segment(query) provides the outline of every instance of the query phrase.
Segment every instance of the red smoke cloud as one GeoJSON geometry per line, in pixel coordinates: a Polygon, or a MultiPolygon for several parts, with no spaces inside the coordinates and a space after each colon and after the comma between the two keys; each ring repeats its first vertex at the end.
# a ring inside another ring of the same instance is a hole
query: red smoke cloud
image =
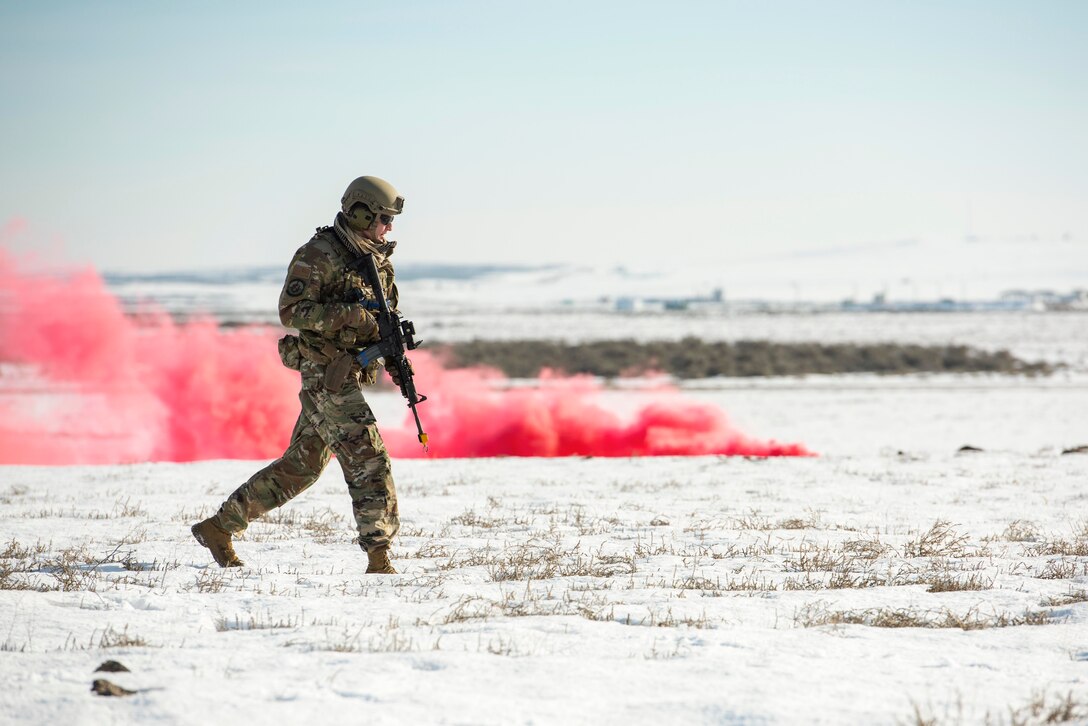
{"type": "MultiPolygon", "coordinates": [[[[794,456],[811,455],[802,445],[760,441],[748,438],[732,427],[719,407],[687,399],[673,386],[664,384],[645,394],[630,392],[625,395],[651,398],[651,402],[640,405],[633,415],[621,416],[606,405],[607,394],[599,382],[588,376],[563,377],[545,370],[539,388],[507,388],[500,372],[483,369],[444,370],[433,356],[416,352],[412,358],[419,389],[431,397],[419,409],[430,438],[431,457],[501,456],[554,456],[587,455],[613,457],[656,455],[713,455],[794,456]]],[[[392,454],[402,457],[423,456],[408,418],[402,428],[382,433],[392,454]]]]}
{"type": "MultiPolygon", "coordinates": [[[[129,318],[93,269],[58,275],[21,271],[13,258],[0,248],[0,464],[100,464],[158,460],[179,461],[225,458],[270,459],[283,452],[298,410],[298,374],[281,366],[274,343],[281,331],[263,326],[223,331],[210,319],[178,324],[160,310],[129,318]]],[[[602,386],[589,378],[546,375],[543,387],[528,389],[503,388],[501,374],[486,370],[445,370],[431,355],[418,351],[412,355],[419,388],[431,398],[420,408],[434,457],[595,455],[606,456],[728,454],[767,456],[809,454],[803,446],[751,440],[733,429],[719,408],[685,399],[675,388],[663,387],[632,416],[622,417],[605,406],[602,386]]],[[[408,413],[398,427],[382,424],[383,435],[393,457],[423,457],[408,413]]]]}
{"type": "Polygon", "coordinates": [[[0,463],[114,463],[154,460],[183,461],[220,458],[269,458],[286,444],[297,409],[296,375],[280,366],[270,329],[224,332],[210,319],[178,325],[162,312],[148,312],[138,323],[126,315],[93,269],[62,275],[20,273],[11,257],[0,249],[0,366],[0,463]]]}

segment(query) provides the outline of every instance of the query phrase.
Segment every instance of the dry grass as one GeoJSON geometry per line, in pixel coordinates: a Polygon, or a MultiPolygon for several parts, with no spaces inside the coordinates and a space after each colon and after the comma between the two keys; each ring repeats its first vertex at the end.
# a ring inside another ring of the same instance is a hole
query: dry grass
{"type": "MultiPolygon", "coordinates": [[[[344,627],[335,632],[325,628],[323,640],[317,642],[293,639],[283,643],[284,647],[300,647],[307,651],[323,651],[339,653],[393,653],[416,652],[421,650],[413,636],[401,630],[399,621],[391,617],[388,623],[375,627],[369,624],[357,627],[344,627]]],[[[432,649],[439,649],[436,640],[432,649]]]]}
{"type": "Polygon", "coordinates": [[[485,598],[477,596],[462,596],[441,619],[442,624],[452,624],[483,620],[491,617],[495,610],[495,604],[485,598]]]}
{"type": "Polygon", "coordinates": [[[862,625],[885,628],[954,628],[962,630],[977,630],[1025,625],[1043,625],[1055,622],[1047,612],[1026,612],[1020,615],[1005,613],[995,613],[988,616],[981,614],[977,607],[961,614],[948,609],[937,611],[920,611],[913,608],[874,608],[862,610],[832,610],[822,603],[813,603],[798,610],[794,618],[795,624],[801,627],[817,627],[827,625],[862,625]]]}
{"type": "Polygon", "coordinates": [[[143,638],[137,635],[130,635],[128,631],[127,625],[120,631],[116,631],[111,627],[107,627],[100,636],[98,643],[98,648],[146,647],[150,644],[143,638]]]}
{"type": "Polygon", "coordinates": [[[1045,541],[1024,547],[1025,555],[1030,557],[1043,556],[1088,557],[1088,539],[1075,539],[1071,540],[1059,539],[1045,541]]]}
{"type": "Polygon", "coordinates": [[[463,548],[452,551],[444,562],[438,562],[435,567],[440,571],[446,571],[485,566],[494,561],[495,555],[489,542],[483,548],[463,548]]]}
{"type": "Polygon", "coordinates": [[[53,585],[48,588],[67,592],[79,590],[96,591],[96,568],[105,562],[98,559],[87,550],[85,546],[64,549],[55,555],[41,560],[37,570],[53,578],[53,585]]]}
{"type": "MultiPolygon", "coordinates": [[[[668,628],[687,627],[701,629],[712,627],[712,624],[704,610],[697,616],[682,615],[680,616],[674,615],[671,605],[663,610],[651,608],[647,617],[636,624],[644,626],[668,628]]],[[[629,619],[624,624],[633,624],[629,619]]]]}
{"type": "Polygon", "coordinates": [[[655,638],[649,650],[643,654],[646,660],[670,660],[682,657],[688,654],[689,650],[680,639],[672,639],[671,648],[664,645],[658,647],[661,640],[669,640],[655,638]]]}
{"type": "Polygon", "coordinates": [[[449,546],[432,542],[426,542],[420,546],[417,550],[403,553],[401,557],[413,559],[430,559],[449,558],[453,552],[449,546]]]}
{"type": "Polygon", "coordinates": [[[893,580],[886,576],[874,573],[864,573],[854,574],[847,572],[839,572],[831,575],[825,584],[826,589],[851,589],[880,587],[893,584],[893,580]]]}
{"type": "Polygon", "coordinates": [[[1034,576],[1039,579],[1072,579],[1083,574],[1088,574],[1088,563],[1084,563],[1074,559],[1065,559],[1064,557],[1059,559],[1049,560],[1042,570],[1037,571],[1034,576]]]}
{"type": "Polygon", "coordinates": [[[353,531],[345,516],[329,508],[319,510],[301,511],[291,508],[280,508],[267,513],[253,523],[246,534],[246,538],[256,542],[292,540],[303,538],[311,539],[319,544],[331,544],[345,542],[349,540],[353,531]]]}
{"type": "Polygon", "coordinates": [[[742,530],[768,530],[776,528],[770,519],[755,510],[750,510],[748,514],[738,517],[734,519],[734,528],[742,530]]]}
{"type": "Polygon", "coordinates": [[[973,573],[965,577],[959,577],[943,573],[924,578],[921,582],[929,586],[927,591],[931,593],[958,591],[976,591],[992,589],[995,578],[986,578],[977,573],[973,573]]]}
{"type": "Polygon", "coordinates": [[[237,614],[232,618],[220,616],[215,619],[215,627],[218,632],[276,629],[296,629],[302,624],[300,617],[273,618],[268,611],[263,615],[259,614],[248,614],[244,619],[237,614]]]}
{"type": "Polygon", "coordinates": [[[1037,542],[1041,535],[1038,525],[1031,521],[1020,519],[1015,519],[1004,530],[1000,538],[1010,542],[1037,542]]]}
{"type": "Polygon", "coordinates": [[[1062,696],[1056,694],[1052,696],[1045,692],[1036,693],[1029,703],[1019,708],[1010,708],[1008,723],[1012,726],[1033,726],[1037,724],[1081,723],[1088,721],[1088,702],[1081,697],[1075,697],[1071,691],[1062,696]]]}
{"type": "Polygon", "coordinates": [[[133,550],[122,551],[126,546],[143,542],[147,532],[141,529],[132,532],[113,543],[109,551],[101,555],[93,553],[86,544],[64,548],[53,552],[50,545],[39,542],[32,546],[24,545],[13,538],[0,553],[0,590],[61,591],[65,592],[80,591],[94,592],[103,587],[119,587],[131,584],[152,587],[163,579],[142,581],[127,575],[119,575],[111,565],[116,565],[128,572],[151,570],[165,571],[177,567],[177,563],[158,562],[144,563],[137,559],[133,550]]]}
{"type": "Polygon", "coordinates": [[[633,574],[636,570],[634,557],[629,555],[614,555],[599,553],[585,554],[579,551],[579,545],[564,549],[559,542],[548,544],[525,544],[515,545],[498,552],[484,563],[490,580],[496,582],[515,580],[542,580],[557,577],[587,576],[594,577],[611,577],[623,574],[633,574]]]}
{"type": "Polygon", "coordinates": [[[226,577],[223,570],[207,568],[201,571],[197,576],[193,582],[182,586],[181,591],[188,592],[195,590],[200,593],[216,593],[220,592],[224,589],[226,582],[226,577]]]}
{"type": "Polygon", "coordinates": [[[855,560],[842,553],[833,551],[828,545],[822,547],[803,543],[797,550],[795,555],[786,557],[783,563],[783,570],[787,572],[842,572],[851,570],[855,560]]]}
{"type": "Polygon", "coordinates": [[[117,517],[148,517],[148,511],[144,509],[141,502],[137,502],[133,503],[128,497],[127,499],[117,501],[112,512],[112,516],[117,517]]]}
{"type": "Polygon", "coordinates": [[[475,529],[492,529],[502,527],[508,523],[505,519],[492,517],[488,515],[479,515],[472,509],[468,509],[461,513],[451,518],[450,523],[475,529]]]}
{"type": "Polygon", "coordinates": [[[927,532],[922,533],[915,539],[908,540],[904,547],[904,556],[909,558],[924,557],[961,557],[965,555],[968,537],[957,532],[952,524],[945,520],[936,520],[927,532]]]}
{"type": "Polygon", "coordinates": [[[849,540],[843,543],[842,548],[843,552],[858,558],[869,560],[874,560],[884,556],[893,551],[891,547],[879,541],[879,538],[874,537],[870,539],[849,540]]]}
{"type": "Polygon", "coordinates": [[[1072,587],[1068,593],[1061,595],[1047,597],[1041,604],[1045,607],[1061,607],[1083,602],[1088,602],[1088,590],[1073,590],[1072,587]]]}
{"type": "MultiPolygon", "coordinates": [[[[1085,723],[1088,719],[1088,701],[1073,695],[1072,690],[1064,695],[1040,691],[1032,695],[1028,703],[1022,706],[1010,706],[1006,709],[995,714],[987,711],[982,722],[988,726],[1041,726],[1053,724],[1085,723]]],[[[964,724],[961,702],[958,713],[943,719],[914,702],[912,706],[912,714],[906,722],[912,726],[941,726],[945,724],[964,724]]]]}

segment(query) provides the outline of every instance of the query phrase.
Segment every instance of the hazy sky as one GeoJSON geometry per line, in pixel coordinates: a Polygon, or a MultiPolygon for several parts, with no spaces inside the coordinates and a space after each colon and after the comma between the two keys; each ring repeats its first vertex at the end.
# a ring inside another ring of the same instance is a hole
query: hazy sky
{"type": "Polygon", "coordinates": [[[401,2],[285,3],[5,2],[0,2],[0,222],[26,219],[23,247],[62,243],[66,256],[117,271],[284,263],[318,225],[330,223],[349,180],[370,173],[393,181],[408,201],[395,230],[402,262],[576,262],[725,267],[761,254],[799,260],[831,250],[879,248],[909,240],[1042,240],[1088,271],[1088,1],[856,2],[401,2]]]}

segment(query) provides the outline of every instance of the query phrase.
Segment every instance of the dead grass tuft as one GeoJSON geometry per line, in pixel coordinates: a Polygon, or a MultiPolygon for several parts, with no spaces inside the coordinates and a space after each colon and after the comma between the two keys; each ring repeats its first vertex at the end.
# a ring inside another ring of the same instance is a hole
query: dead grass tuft
{"type": "Polygon", "coordinates": [[[1055,622],[1048,613],[1028,611],[1020,615],[1012,615],[1008,613],[995,613],[989,616],[982,615],[976,607],[962,614],[946,609],[939,611],[919,611],[912,608],[877,608],[850,611],[832,610],[822,603],[814,603],[804,607],[795,613],[794,622],[801,627],[853,624],[873,627],[896,628],[914,627],[921,628],[954,628],[966,631],[1025,625],[1042,625],[1055,622]]]}
{"type": "Polygon", "coordinates": [[[843,554],[834,552],[827,546],[821,547],[803,543],[796,552],[795,556],[786,557],[783,563],[783,569],[788,572],[841,572],[851,570],[852,559],[843,554]]]}
{"type": "Polygon", "coordinates": [[[462,596],[441,619],[442,624],[451,624],[481,620],[491,617],[495,610],[495,604],[484,598],[477,596],[462,596]]]}
{"type": "Polygon", "coordinates": [[[920,557],[961,557],[965,555],[967,536],[959,534],[947,520],[937,520],[926,532],[921,534],[918,538],[909,540],[904,547],[904,555],[909,558],[920,557]]]}
{"type": "Polygon", "coordinates": [[[195,590],[200,593],[217,593],[222,591],[226,583],[226,578],[221,570],[208,568],[201,571],[192,583],[182,586],[181,590],[187,592],[195,590]]]}
{"type": "Polygon", "coordinates": [[[1088,702],[1074,698],[1071,691],[1064,696],[1056,695],[1052,697],[1045,692],[1036,693],[1028,704],[1022,707],[1015,709],[1010,708],[1009,723],[1013,726],[1033,726],[1038,724],[1083,723],[1088,719],[1088,702]]]}
{"type": "Polygon", "coordinates": [[[499,582],[515,580],[542,580],[557,577],[585,576],[596,577],[610,577],[623,574],[633,574],[636,570],[634,556],[626,554],[605,554],[601,553],[585,554],[579,551],[579,545],[565,550],[559,542],[547,545],[528,543],[514,546],[499,552],[485,564],[488,574],[492,581],[499,582]]]}
{"type": "Polygon", "coordinates": [[[128,626],[126,625],[122,631],[118,632],[111,627],[107,627],[103,632],[99,639],[98,644],[98,648],[133,647],[148,647],[149,643],[142,637],[128,634],[128,626]]]}
{"type": "Polygon", "coordinates": [[[62,550],[54,556],[43,559],[38,566],[38,571],[55,579],[55,586],[50,588],[67,592],[80,590],[95,591],[96,569],[103,561],[96,558],[83,546],[78,548],[72,547],[62,550]]]}
{"type": "Polygon", "coordinates": [[[378,628],[363,641],[365,627],[355,629],[345,628],[335,634],[326,629],[324,641],[315,643],[293,640],[284,643],[284,647],[301,646],[310,651],[324,651],[340,653],[358,653],[362,652],[383,653],[415,652],[419,650],[411,636],[400,629],[397,620],[392,618],[386,626],[378,628]]]}
{"type": "Polygon", "coordinates": [[[259,613],[255,614],[248,614],[245,619],[236,614],[233,619],[219,615],[215,620],[215,627],[218,632],[274,629],[293,629],[301,626],[301,618],[293,618],[289,616],[285,618],[274,619],[268,611],[263,616],[259,613]]]}
{"type": "Polygon", "coordinates": [[[756,510],[750,510],[748,514],[734,519],[736,529],[745,530],[766,530],[775,529],[769,518],[761,514],[756,510]]]}
{"type": "Polygon", "coordinates": [[[1062,595],[1052,596],[1045,599],[1041,604],[1045,607],[1059,607],[1066,606],[1082,602],[1088,602],[1088,590],[1071,590],[1067,593],[1062,595]]]}
{"type": "Polygon", "coordinates": [[[491,529],[504,526],[507,520],[478,514],[472,509],[468,509],[461,513],[451,518],[450,523],[472,528],[487,529],[491,529]]]}
{"type": "Polygon", "coordinates": [[[838,573],[832,573],[826,584],[827,589],[853,589],[879,587],[890,584],[888,578],[874,573],[864,573],[854,574],[846,572],[840,572],[838,573]]]}
{"type": "MultiPolygon", "coordinates": [[[[983,723],[989,726],[1042,726],[1046,724],[1083,723],[1088,719],[1088,703],[1073,696],[1072,692],[1051,695],[1044,691],[1032,694],[1030,701],[1024,706],[1007,708],[1007,714],[998,713],[996,716],[987,710],[983,723]]],[[[943,723],[963,724],[962,713],[947,714],[944,721],[932,712],[932,708],[924,709],[916,702],[912,702],[912,714],[906,723],[912,726],[939,726],[943,723]]]]}
{"type": "Polygon", "coordinates": [[[1088,563],[1082,563],[1075,559],[1069,559],[1061,558],[1057,559],[1049,560],[1041,571],[1037,571],[1034,577],[1041,579],[1072,579],[1081,574],[1088,574],[1088,563]]]}
{"type": "Polygon", "coordinates": [[[1040,536],[1040,531],[1037,524],[1027,520],[1017,519],[1010,522],[1001,535],[1001,539],[1011,542],[1037,542],[1040,536]]]}
{"type": "Polygon", "coordinates": [[[973,573],[964,578],[948,574],[936,574],[923,579],[921,583],[929,585],[927,592],[932,593],[958,591],[976,591],[992,589],[995,578],[985,578],[978,573],[973,573]]]}
{"type": "Polygon", "coordinates": [[[346,540],[351,529],[347,524],[346,517],[327,507],[319,510],[302,511],[290,508],[275,510],[267,513],[257,520],[247,533],[247,537],[255,541],[265,541],[309,537],[319,544],[333,544],[346,540]]]}
{"type": "Polygon", "coordinates": [[[408,552],[402,555],[404,558],[421,559],[428,559],[447,558],[451,556],[451,551],[448,546],[437,544],[433,542],[427,542],[422,545],[414,552],[408,552]]]}
{"type": "Polygon", "coordinates": [[[1049,540],[1025,547],[1025,555],[1030,557],[1043,556],[1088,557],[1088,540],[1080,539],[1069,540],[1060,539],[1056,540],[1049,540]]]}
{"type": "Polygon", "coordinates": [[[843,543],[842,550],[845,553],[855,557],[867,560],[874,560],[883,556],[892,550],[890,546],[880,542],[876,537],[869,539],[849,540],[843,543]]]}

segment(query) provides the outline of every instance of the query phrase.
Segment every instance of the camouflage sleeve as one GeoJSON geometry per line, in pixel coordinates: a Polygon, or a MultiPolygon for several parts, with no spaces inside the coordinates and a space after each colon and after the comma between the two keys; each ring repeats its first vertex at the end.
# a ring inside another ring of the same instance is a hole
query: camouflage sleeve
{"type": "Polygon", "coordinates": [[[399,292],[395,282],[392,282],[389,287],[389,292],[387,298],[392,309],[399,311],[399,292]]]}
{"type": "Polygon", "coordinates": [[[387,260],[379,272],[383,282],[384,293],[389,307],[393,310],[399,310],[399,291],[395,282],[395,272],[393,267],[391,261],[387,260]]]}
{"type": "Polygon", "coordinates": [[[377,327],[372,318],[362,305],[348,302],[324,302],[323,291],[327,284],[336,273],[336,268],[325,254],[307,245],[299,249],[292,260],[279,300],[280,322],[286,327],[318,332],[335,331],[345,327],[377,327]]]}

